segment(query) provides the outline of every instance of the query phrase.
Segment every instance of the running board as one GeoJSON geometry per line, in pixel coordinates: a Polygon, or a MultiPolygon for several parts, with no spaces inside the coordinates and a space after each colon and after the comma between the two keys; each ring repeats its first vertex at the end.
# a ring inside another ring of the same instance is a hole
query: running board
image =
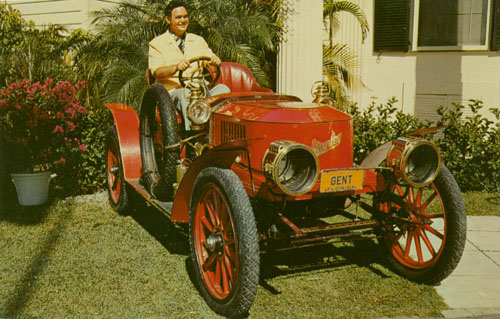
{"type": "Polygon", "coordinates": [[[144,186],[141,184],[139,179],[130,179],[126,181],[141,195],[141,196],[145,198],[148,203],[153,206],[160,210],[160,211],[170,219],[172,214],[172,210],[173,202],[166,202],[155,199],[154,199],[144,186]]]}

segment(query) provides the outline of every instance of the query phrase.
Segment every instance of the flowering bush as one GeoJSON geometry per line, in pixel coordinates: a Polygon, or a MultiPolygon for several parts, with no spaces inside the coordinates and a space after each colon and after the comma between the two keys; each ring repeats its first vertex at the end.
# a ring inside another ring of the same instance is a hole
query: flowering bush
{"type": "Polygon", "coordinates": [[[56,82],[48,77],[43,84],[39,82],[33,83],[26,79],[20,82],[13,83],[9,86],[0,90],[0,131],[5,139],[7,154],[4,154],[7,161],[7,166],[11,172],[22,173],[29,173],[49,169],[57,171],[79,156],[79,154],[87,150],[86,146],[81,143],[82,138],[80,130],[77,129],[87,110],[79,103],[78,96],[81,90],[86,86],[85,82],[80,82],[74,85],[66,81],[56,82]]]}

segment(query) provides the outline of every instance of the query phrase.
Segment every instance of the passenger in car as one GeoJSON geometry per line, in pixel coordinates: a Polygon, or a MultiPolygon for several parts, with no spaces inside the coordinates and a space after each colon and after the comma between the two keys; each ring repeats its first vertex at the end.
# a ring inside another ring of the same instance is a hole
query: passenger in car
{"type": "MultiPolygon", "coordinates": [[[[187,32],[189,22],[188,11],[187,7],[183,1],[174,0],[167,6],[165,14],[169,28],[166,32],[150,41],[149,46],[149,68],[158,83],[163,84],[170,94],[174,103],[183,116],[186,130],[190,130],[190,122],[186,115],[186,109],[189,103],[184,96],[184,91],[178,79],[179,71],[185,71],[190,65],[189,60],[195,57],[204,56],[210,57],[209,63],[213,65],[221,65],[221,60],[212,51],[204,39],[200,36],[187,32]]],[[[221,94],[230,93],[230,89],[225,84],[217,84],[209,92],[211,96],[221,94]]]]}

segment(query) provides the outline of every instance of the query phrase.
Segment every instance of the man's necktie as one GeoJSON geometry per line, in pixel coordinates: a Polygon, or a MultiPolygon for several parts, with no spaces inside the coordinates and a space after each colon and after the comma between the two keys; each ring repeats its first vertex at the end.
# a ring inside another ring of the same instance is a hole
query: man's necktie
{"type": "Polygon", "coordinates": [[[183,38],[177,37],[176,40],[176,42],[178,46],[182,53],[184,53],[184,48],[185,40],[183,38]]]}

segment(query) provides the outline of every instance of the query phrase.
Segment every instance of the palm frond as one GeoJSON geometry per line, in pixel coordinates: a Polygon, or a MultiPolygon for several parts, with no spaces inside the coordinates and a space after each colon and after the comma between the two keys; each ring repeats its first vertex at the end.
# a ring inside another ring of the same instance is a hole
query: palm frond
{"type": "Polygon", "coordinates": [[[327,77],[337,98],[341,100],[347,97],[350,90],[357,86],[363,86],[361,79],[358,72],[359,62],[357,57],[349,48],[346,44],[335,44],[332,46],[324,46],[323,51],[323,72],[327,77]]]}
{"type": "Polygon", "coordinates": [[[340,27],[340,23],[338,19],[338,13],[345,12],[351,14],[356,18],[359,23],[361,29],[362,39],[364,41],[368,34],[369,29],[369,25],[365,15],[362,9],[356,4],[350,1],[340,0],[324,0],[323,15],[324,19],[329,19],[330,25],[332,27],[335,29],[340,27]]]}

